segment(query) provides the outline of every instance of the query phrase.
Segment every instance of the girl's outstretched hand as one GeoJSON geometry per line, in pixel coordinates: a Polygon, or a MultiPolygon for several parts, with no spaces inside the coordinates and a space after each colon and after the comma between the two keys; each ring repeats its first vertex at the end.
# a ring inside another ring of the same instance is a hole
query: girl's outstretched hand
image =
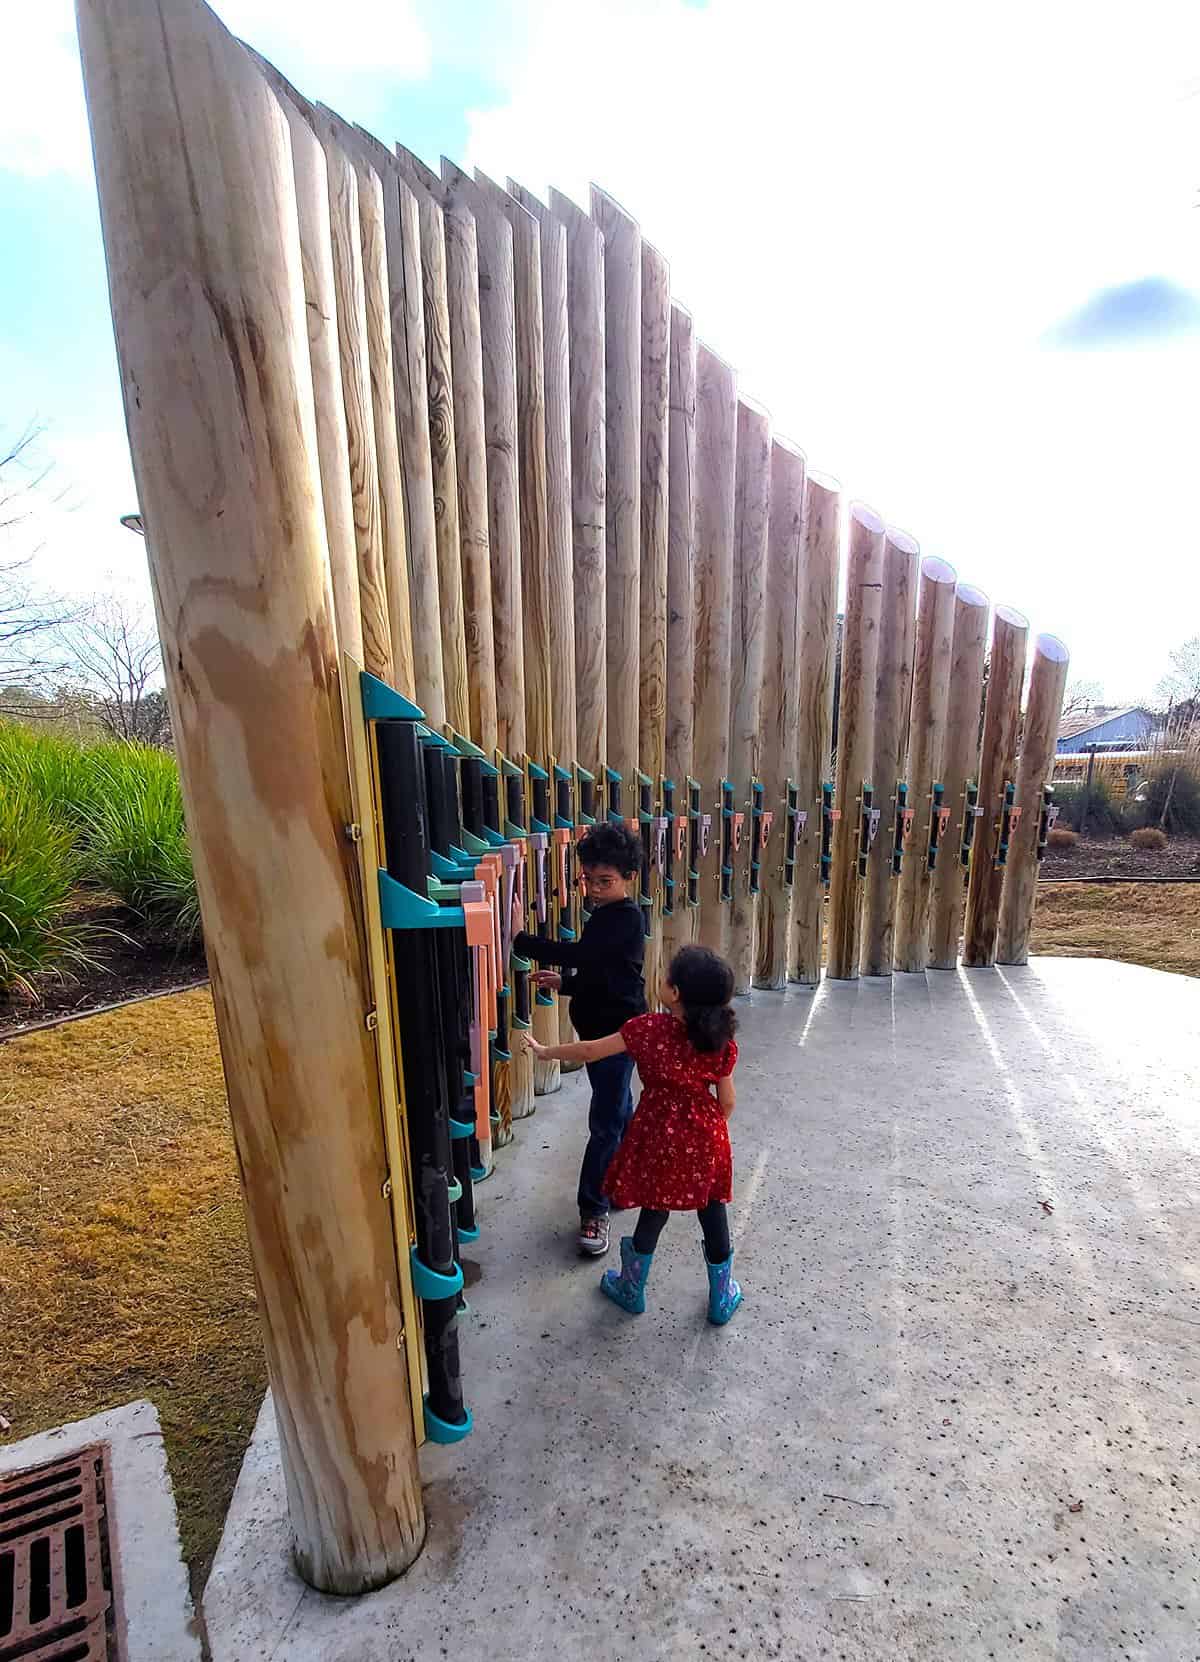
{"type": "Polygon", "coordinates": [[[548,1047],[541,1044],[528,1032],[524,1032],[521,1036],[523,1041],[524,1049],[533,1055],[536,1060],[543,1057],[548,1047]]]}

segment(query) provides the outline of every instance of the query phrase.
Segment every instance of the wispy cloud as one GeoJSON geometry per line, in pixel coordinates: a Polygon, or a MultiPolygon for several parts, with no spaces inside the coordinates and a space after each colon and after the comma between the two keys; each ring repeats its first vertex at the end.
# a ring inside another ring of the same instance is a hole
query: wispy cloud
{"type": "Polygon", "coordinates": [[[1200,296],[1163,277],[1152,276],[1101,290],[1048,331],[1044,343],[1052,347],[1071,349],[1116,348],[1171,341],[1200,332],[1200,296]]]}

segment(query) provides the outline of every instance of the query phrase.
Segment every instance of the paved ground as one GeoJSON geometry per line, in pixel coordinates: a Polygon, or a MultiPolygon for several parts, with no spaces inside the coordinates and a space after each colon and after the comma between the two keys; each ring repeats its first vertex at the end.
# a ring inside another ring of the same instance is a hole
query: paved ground
{"type": "Polygon", "coordinates": [[[204,1604],[215,1662],[364,1662],[683,1658],[977,1659],[1200,1659],[1196,1367],[1200,1333],[1200,982],[1108,962],[1038,960],[1028,970],[931,975],[756,998],[743,1009],[734,1213],[745,1308],[723,1332],[703,1321],[704,1276],[694,1220],[674,1219],[657,1255],[646,1316],[628,1319],[595,1292],[597,1269],[572,1259],[568,1235],[584,1098],[578,1075],[540,1109],[481,1196],[480,1280],[462,1350],[477,1432],[458,1448],[423,1453],[431,1534],[414,1571],[382,1594],[349,1603],[307,1593],[291,1573],[269,1407],[247,1464],[204,1604]]]}

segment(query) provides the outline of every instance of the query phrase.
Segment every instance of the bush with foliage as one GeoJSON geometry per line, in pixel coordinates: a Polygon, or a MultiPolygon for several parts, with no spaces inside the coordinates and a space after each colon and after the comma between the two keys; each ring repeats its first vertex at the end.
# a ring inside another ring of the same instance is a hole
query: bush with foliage
{"type": "Polygon", "coordinates": [[[1054,787],[1054,802],[1060,808],[1059,821],[1061,825],[1096,836],[1119,834],[1125,830],[1125,807],[1121,799],[1115,796],[1107,779],[1098,774],[1093,777],[1090,793],[1082,782],[1059,784],[1054,787]],[[1082,824],[1086,797],[1086,827],[1082,824]]]}
{"type": "Polygon", "coordinates": [[[1167,754],[1154,764],[1145,784],[1139,792],[1138,818],[1146,827],[1160,827],[1172,836],[1200,836],[1200,758],[1190,753],[1176,759],[1167,754]]]}
{"type": "Polygon", "coordinates": [[[1079,833],[1064,826],[1057,825],[1049,831],[1047,838],[1048,848],[1056,850],[1068,850],[1075,847],[1080,840],[1079,833]]]}
{"type": "Polygon", "coordinates": [[[1168,847],[1168,836],[1158,827],[1147,826],[1134,830],[1130,835],[1129,841],[1134,848],[1143,851],[1160,851],[1168,847]]]}
{"type": "Polygon", "coordinates": [[[93,926],[72,920],[73,894],[82,869],[74,830],[54,817],[28,784],[6,781],[0,789],[0,996],[16,990],[36,998],[36,978],[50,974],[61,975],[87,966],[99,931],[93,926]]]}
{"type": "Polygon", "coordinates": [[[174,758],[161,751],[135,745],[106,746],[96,763],[97,793],[85,827],[89,871],[95,880],[115,892],[131,911],[182,948],[198,944],[201,931],[193,868],[186,837],[179,777],[174,758]]]}

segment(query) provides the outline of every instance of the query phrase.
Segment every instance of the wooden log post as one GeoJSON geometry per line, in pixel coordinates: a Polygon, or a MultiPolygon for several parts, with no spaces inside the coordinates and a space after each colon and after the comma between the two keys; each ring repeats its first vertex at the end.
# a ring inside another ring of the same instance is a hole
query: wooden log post
{"type": "Polygon", "coordinates": [[[994,963],[1004,866],[998,863],[998,846],[1003,822],[1006,785],[1016,783],[1016,754],[1028,630],[1026,618],[1009,607],[995,607],[988,671],[979,782],[979,806],[984,810],[977,824],[968,885],[963,946],[964,968],[991,967],[994,963]]]}
{"type": "Polygon", "coordinates": [[[305,102],[271,64],[251,51],[250,55],[277,96],[288,122],[299,225],[323,506],[339,648],[362,664],[364,652],[348,442],[342,384],[327,168],[324,151],[312,127],[305,102]]]}
{"type": "Polygon", "coordinates": [[[770,500],[764,657],[762,677],[761,770],[765,810],[773,817],[762,851],[754,987],[777,991],[787,988],[787,961],[792,885],[787,879],[785,857],[788,846],[788,783],[793,783],[797,745],[797,658],[799,647],[799,600],[806,466],[804,455],[784,440],[776,439],[771,448],[770,500]]]}
{"type": "Polygon", "coordinates": [[[840,571],[840,494],[836,480],[809,472],[805,482],[805,504],[799,575],[795,779],[798,809],[807,818],[797,834],[789,954],[789,977],[802,985],[817,986],[821,976],[825,890],[821,869],[823,783],[830,780],[838,586],[840,571]]]}
{"type": "MultiPolygon", "coordinates": [[[[652,813],[661,814],[661,783],[665,765],[668,544],[669,536],[669,405],[671,308],[669,263],[658,250],[643,240],[641,247],[641,478],[640,482],[641,540],[639,591],[639,767],[652,781],[652,813]]],[[[652,907],[645,970],[648,1003],[655,1009],[662,968],[662,873],[651,872],[652,907]]],[[[651,827],[651,847],[656,843],[651,827]]]]}
{"type": "MultiPolygon", "coordinates": [[[[667,614],[666,618],[664,773],[674,784],[676,819],[685,818],[688,806],[687,780],[693,771],[694,729],[695,592],[694,544],[696,451],[696,346],[692,315],[677,304],[672,304],[670,318],[667,614]]],[[[672,911],[663,918],[663,963],[666,970],[678,948],[694,940],[697,912],[688,902],[688,829],[684,826],[682,839],[676,836],[673,846],[681,846],[681,855],[673,860],[675,885],[672,911]]]]}
{"type": "Polygon", "coordinates": [[[883,521],[869,508],[857,502],[850,507],[847,593],[843,635],[838,727],[835,807],[839,817],[834,825],[829,917],[828,974],[832,979],[857,980],[861,948],[863,878],[859,873],[864,784],[872,783],[870,773],[874,758],[874,702],[882,602],[885,532],[883,521]]]}
{"type": "Polygon", "coordinates": [[[622,817],[633,820],[637,812],[636,770],[638,765],[640,680],[639,661],[641,533],[641,240],[638,225],[613,199],[593,185],[591,192],[591,215],[604,240],[606,487],[606,619],[608,763],[622,775],[622,817]]]}
{"type": "Polygon", "coordinates": [[[933,874],[929,862],[932,837],[947,846],[934,857],[953,861],[953,839],[938,817],[945,804],[935,800],[934,786],[940,783],[947,721],[955,610],[955,572],[946,562],[931,557],[922,561],[906,776],[909,804],[915,811],[910,830],[902,845],[902,867],[897,894],[894,943],[894,968],[911,974],[925,971],[929,948],[929,911],[933,874]]]}
{"type": "MultiPolygon", "coordinates": [[[[467,726],[459,729],[491,755],[499,743],[494,645],[478,261],[474,215],[446,192],[439,178],[412,154],[397,144],[396,157],[401,176],[419,202],[422,227],[440,223],[445,253],[445,284],[453,411],[454,469],[457,494],[458,553],[468,705],[467,726]]],[[[453,582],[446,565],[450,556],[439,538],[439,584],[452,594],[453,582]]],[[[450,668],[448,707],[458,709],[460,701],[453,685],[459,670],[450,668]]],[[[444,668],[456,659],[443,634],[444,668]]],[[[442,480],[448,486],[448,462],[442,480]]],[[[435,277],[426,286],[436,288],[435,277]]]]}
{"type": "Polygon", "coordinates": [[[761,770],[760,724],[766,625],[765,604],[771,471],[771,422],[765,411],[743,398],[738,403],[731,634],[729,775],[732,783],[736,833],[733,839],[728,955],[734,974],[735,995],[750,993],[755,951],[756,896],[751,889],[753,783],[761,770]]]}
{"type": "MultiPolygon", "coordinates": [[[[576,689],[574,623],[569,346],[566,233],[564,226],[540,200],[509,178],[508,189],[538,221],[541,270],[545,400],[548,602],[550,666],[550,703],[552,746],[558,765],[570,769],[576,760],[576,689]]],[[[559,1038],[566,1043],[573,1037],[566,1000],[559,1003],[559,1038]]],[[[571,1071],[580,1064],[566,1064],[560,1071],[571,1071]]]]}
{"type": "MultiPolygon", "coordinates": [[[[477,169],[474,183],[512,228],[516,372],[524,683],[526,703],[525,749],[538,766],[549,769],[553,743],[552,734],[549,540],[545,416],[545,359],[539,221],[508,192],[477,169]]],[[[556,1005],[533,1000],[533,1032],[540,1042],[551,1046],[558,1041],[560,1024],[556,1005]]],[[[558,1061],[534,1061],[535,1094],[550,1094],[560,1088],[560,1067],[558,1061]]]]}
{"type": "Polygon", "coordinates": [[[387,1169],[377,1057],[364,1017],[370,1005],[353,853],[344,835],[351,801],[321,494],[303,270],[288,122],[260,73],[205,7],[140,0],[80,0],[79,30],[127,426],[142,511],[233,1127],[298,1568],[325,1593],[358,1594],[401,1574],[420,1550],[424,1523],[401,1331],[397,1249],[383,1184],[387,1169]]]}
{"type": "Polygon", "coordinates": [[[946,804],[952,810],[951,831],[953,857],[942,851],[935,871],[930,909],[930,968],[949,970],[956,968],[963,917],[966,872],[961,860],[966,815],[970,807],[967,798],[968,786],[977,782],[984,665],[989,609],[987,598],[977,589],[960,583],[956,591],[953,651],[942,772],[946,804]]]}
{"type": "Polygon", "coordinates": [[[318,113],[355,172],[372,412],[394,686],[407,697],[416,699],[430,720],[439,725],[444,718],[439,637],[430,646],[423,623],[414,630],[407,545],[405,499],[397,427],[384,192],[379,174],[365,158],[357,132],[333,112],[318,105],[318,113]]]}
{"type": "Polygon", "coordinates": [[[919,558],[918,544],[905,533],[889,527],[885,543],[882,615],[875,701],[875,745],[872,769],[874,808],[880,812],[875,848],[871,857],[865,893],[861,973],[866,976],[884,976],[892,974],[893,934],[897,890],[891,855],[894,839],[898,783],[904,776],[912,690],[916,599],[919,558]]]}
{"type": "Polygon", "coordinates": [[[1028,960],[1038,872],[1038,847],[1043,808],[1043,793],[1053,769],[1069,660],[1067,649],[1055,636],[1043,634],[1036,637],[1028,700],[1021,737],[1015,804],[1021,815],[1011,835],[1001,899],[995,962],[1008,965],[1024,965],[1028,960]]]}
{"type": "MultiPolygon", "coordinates": [[[[474,218],[478,266],[494,654],[499,748],[506,757],[519,762],[526,753],[526,711],[524,669],[524,627],[520,540],[519,467],[513,238],[511,225],[471,178],[443,157],[442,180],[450,213],[469,212],[474,218]]],[[[501,1122],[497,1147],[511,1139],[511,1121],[528,1116],[534,1110],[534,1080],[532,1055],[520,1044],[513,1046],[512,1061],[496,1068],[495,1099],[501,1122]]]]}
{"type": "Polygon", "coordinates": [[[552,189],[549,193],[549,207],[566,231],[568,307],[572,492],[573,585],[575,644],[577,761],[595,775],[602,789],[602,772],[608,752],[605,543],[606,497],[604,338],[605,334],[603,238],[591,219],[567,197],[552,189]]]}
{"type": "Polygon", "coordinates": [[[362,661],[368,672],[393,685],[395,676],[385,565],[381,506],[373,413],[356,174],[330,123],[318,108],[304,107],[321,144],[326,164],[339,362],[347,443],[361,620],[362,661]]]}
{"type": "Polygon", "coordinates": [[[728,765],[737,425],[737,389],[735,371],[701,343],[697,349],[696,396],[696,474],[694,516],[695,627],[694,672],[694,759],[703,812],[711,817],[711,839],[708,854],[701,866],[700,909],[696,939],[724,956],[728,943],[728,901],[721,898],[721,787],[728,765]]]}

